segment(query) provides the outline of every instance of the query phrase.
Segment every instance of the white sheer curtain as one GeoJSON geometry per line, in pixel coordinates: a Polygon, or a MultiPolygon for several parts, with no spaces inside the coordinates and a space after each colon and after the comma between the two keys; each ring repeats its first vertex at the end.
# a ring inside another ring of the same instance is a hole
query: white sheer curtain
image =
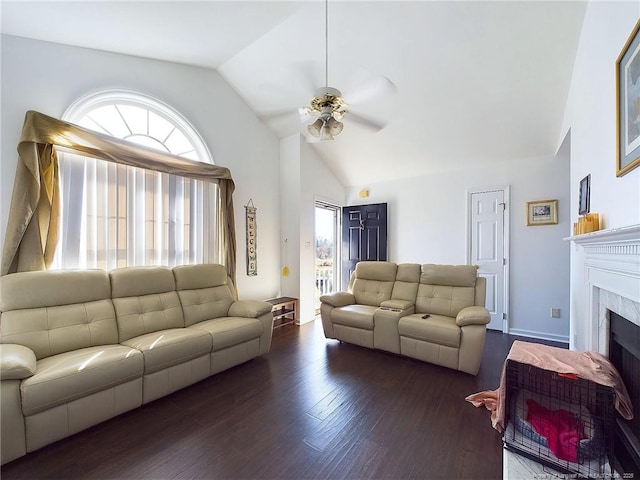
{"type": "Polygon", "coordinates": [[[107,270],[124,266],[161,265],[172,266],[186,264],[221,262],[221,246],[216,233],[219,207],[219,188],[217,184],[118,164],[67,152],[59,152],[61,187],[61,236],[52,268],[66,269],[79,268],[99,268],[107,270]]]}

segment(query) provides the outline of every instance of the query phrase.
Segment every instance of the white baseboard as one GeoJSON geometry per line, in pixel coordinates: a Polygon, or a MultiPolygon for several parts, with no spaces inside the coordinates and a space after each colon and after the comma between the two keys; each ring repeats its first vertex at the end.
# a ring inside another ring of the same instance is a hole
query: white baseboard
{"type": "Polygon", "coordinates": [[[539,339],[551,341],[562,343],[569,344],[569,337],[567,336],[551,334],[526,330],[516,329],[509,329],[509,334],[513,335],[539,339]]]}

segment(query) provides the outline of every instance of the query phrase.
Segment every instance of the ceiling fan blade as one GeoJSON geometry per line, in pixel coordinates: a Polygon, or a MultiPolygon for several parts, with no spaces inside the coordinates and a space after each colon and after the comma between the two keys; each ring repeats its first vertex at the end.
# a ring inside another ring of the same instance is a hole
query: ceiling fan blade
{"type": "Polygon", "coordinates": [[[266,123],[276,122],[297,119],[303,124],[307,124],[316,119],[318,117],[314,113],[309,111],[307,107],[301,107],[296,110],[292,109],[280,110],[257,116],[260,120],[266,123]]]}
{"type": "Polygon", "coordinates": [[[313,96],[318,88],[322,83],[322,74],[317,63],[310,61],[300,61],[293,64],[296,74],[300,79],[305,92],[308,92],[308,96],[313,96]]]}
{"type": "Polygon", "coordinates": [[[282,110],[271,112],[258,116],[259,119],[267,122],[280,120],[293,115],[295,113],[290,109],[282,110]]]}
{"type": "Polygon", "coordinates": [[[363,83],[357,88],[344,97],[348,104],[355,105],[369,101],[382,96],[394,94],[397,90],[396,85],[391,80],[384,76],[379,76],[368,80],[363,83]]]}
{"type": "Polygon", "coordinates": [[[302,124],[306,124],[310,123],[316,119],[320,115],[316,112],[312,111],[307,107],[302,107],[298,108],[298,113],[300,121],[302,124]]]}
{"type": "Polygon", "coordinates": [[[349,111],[345,117],[345,123],[356,123],[372,131],[377,132],[385,128],[387,122],[372,119],[353,112],[349,111]]]}

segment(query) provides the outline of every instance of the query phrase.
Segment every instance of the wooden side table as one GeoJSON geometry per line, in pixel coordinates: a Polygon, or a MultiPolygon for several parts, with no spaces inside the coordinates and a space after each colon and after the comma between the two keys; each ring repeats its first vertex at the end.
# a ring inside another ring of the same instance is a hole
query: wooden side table
{"type": "Polygon", "coordinates": [[[298,299],[290,297],[279,297],[277,298],[268,299],[265,301],[273,305],[272,311],[274,316],[274,329],[285,325],[297,323],[298,319],[298,299]]]}

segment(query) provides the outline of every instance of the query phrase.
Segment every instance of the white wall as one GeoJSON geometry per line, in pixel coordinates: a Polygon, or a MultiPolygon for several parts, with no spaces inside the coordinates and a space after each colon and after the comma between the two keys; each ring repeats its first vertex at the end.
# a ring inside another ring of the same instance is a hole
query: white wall
{"type": "Polygon", "coordinates": [[[89,92],[112,88],[128,89],[148,94],[170,105],[188,119],[205,140],[217,164],[228,167],[231,171],[236,185],[234,197],[238,248],[237,281],[240,298],[266,298],[278,294],[280,271],[279,239],[280,235],[279,184],[279,140],[257,119],[255,115],[218,73],[213,70],[102,52],[3,35],[1,39],[1,90],[0,205],[0,239],[4,240],[17,157],[16,149],[26,110],[35,110],[59,118],[73,101],[89,92]],[[245,226],[244,207],[251,198],[257,208],[258,242],[258,277],[246,277],[245,226]]]}
{"type": "Polygon", "coordinates": [[[314,297],[315,293],[315,201],[320,200],[342,206],[344,202],[344,187],[336,178],[309,144],[298,133],[281,140],[281,199],[282,241],[287,238],[286,256],[283,260],[289,268],[289,275],[282,278],[282,295],[299,298],[299,323],[312,322],[315,317],[314,297]]]}
{"type": "MultiPolygon", "coordinates": [[[[588,3],[575,63],[561,138],[569,131],[571,140],[571,170],[570,181],[572,222],[577,221],[578,186],[581,179],[591,173],[591,211],[599,213],[605,228],[616,228],[640,223],[640,167],[619,178],[616,177],[616,109],[615,62],[640,15],[640,5],[639,1],[617,2],[596,2],[588,3]]],[[[580,318],[587,318],[588,298],[584,283],[584,276],[581,252],[578,248],[571,247],[571,349],[584,350],[583,336],[578,326],[580,318]]]]}
{"type": "Polygon", "coordinates": [[[508,186],[511,188],[510,217],[510,293],[509,326],[510,333],[568,342],[569,319],[569,245],[561,239],[569,232],[570,219],[569,214],[570,194],[568,190],[569,166],[568,154],[562,151],[556,156],[518,160],[489,168],[452,172],[349,188],[347,196],[347,204],[388,202],[389,260],[396,262],[466,264],[467,232],[467,190],[508,186]],[[527,200],[559,199],[558,225],[527,227],[525,213],[527,200]],[[561,308],[561,319],[551,319],[549,310],[552,306],[561,308]],[[358,196],[358,191],[365,187],[370,190],[370,197],[363,202],[358,196]]]}
{"type": "Polygon", "coordinates": [[[280,177],[281,239],[281,269],[286,266],[289,272],[287,276],[281,276],[281,295],[296,298],[300,297],[300,224],[301,206],[299,200],[301,190],[300,179],[301,164],[300,159],[301,139],[299,133],[285,138],[280,141],[280,177]]]}
{"type": "MultiPolygon", "coordinates": [[[[300,231],[300,246],[301,278],[300,301],[301,323],[312,321],[315,315],[315,201],[318,200],[337,205],[344,205],[345,193],[345,188],[336,178],[317,154],[306,141],[302,140],[301,147],[301,154],[300,231]]],[[[322,144],[317,147],[322,149],[322,144]]],[[[341,267],[337,264],[336,269],[341,267]]]]}

